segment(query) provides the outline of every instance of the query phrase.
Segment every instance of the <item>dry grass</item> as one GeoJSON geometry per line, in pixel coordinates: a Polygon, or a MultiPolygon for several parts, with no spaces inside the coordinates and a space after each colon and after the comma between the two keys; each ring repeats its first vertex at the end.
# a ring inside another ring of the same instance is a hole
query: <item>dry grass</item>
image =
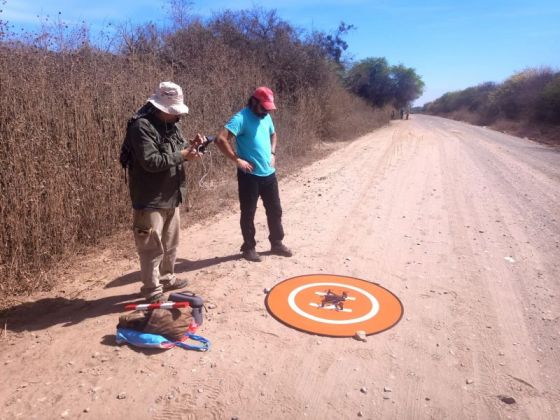
{"type": "Polygon", "coordinates": [[[556,146],[560,145],[560,126],[547,123],[524,120],[513,120],[505,118],[499,118],[488,124],[482,121],[479,114],[465,109],[461,109],[445,114],[441,114],[442,117],[448,118],[469,123],[475,125],[484,125],[501,132],[528,139],[542,143],[556,146]]]}

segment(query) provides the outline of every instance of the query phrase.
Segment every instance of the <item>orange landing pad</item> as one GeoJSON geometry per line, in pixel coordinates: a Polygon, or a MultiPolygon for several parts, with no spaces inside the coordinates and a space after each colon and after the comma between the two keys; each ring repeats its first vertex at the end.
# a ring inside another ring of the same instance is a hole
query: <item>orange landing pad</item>
{"type": "Polygon", "coordinates": [[[377,284],[351,277],[326,274],[316,274],[295,277],[284,281],[274,286],[268,294],[265,301],[268,311],[279,321],[293,328],[318,335],[340,337],[350,337],[360,330],[365,331],[366,335],[371,335],[387,330],[399,322],[403,314],[403,307],[401,302],[393,293],[377,284]]]}

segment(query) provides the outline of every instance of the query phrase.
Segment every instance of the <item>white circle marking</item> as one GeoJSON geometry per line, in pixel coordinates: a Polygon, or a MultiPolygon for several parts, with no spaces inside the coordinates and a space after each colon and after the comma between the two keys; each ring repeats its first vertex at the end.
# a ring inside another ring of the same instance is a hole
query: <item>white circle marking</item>
{"type": "Polygon", "coordinates": [[[302,317],[322,323],[341,325],[347,325],[366,321],[374,317],[379,312],[379,304],[376,298],[368,292],[360,288],[340,283],[328,282],[321,283],[312,283],[300,286],[291,292],[288,297],[288,303],[291,309],[302,317]],[[355,291],[361,293],[369,299],[372,305],[372,309],[366,314],[358,318],[346,320],[331,320],[315,316],[308,313],[301,309],[295,302],[296,295],[302,291],[311,287],[315,287],[316,286],[337,286],[342,288],[354,290],[355,291]]]}

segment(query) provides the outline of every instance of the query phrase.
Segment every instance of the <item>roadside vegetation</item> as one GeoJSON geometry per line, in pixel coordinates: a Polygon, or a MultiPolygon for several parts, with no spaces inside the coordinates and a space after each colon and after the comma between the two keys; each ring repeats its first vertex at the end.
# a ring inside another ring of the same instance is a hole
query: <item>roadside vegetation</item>
{"type": "MultiPolygon", "coordinates": [[[[0,296],[12,296],[50,287],[55,283],[48,271],[66,263],[79,253],[128,227],[130,215],[128,190],[117,158],[127,119],[143,104],[161,80],[171,80],[182,86],[191,113],[182,120],[182,129],[188,139],[198,133],[212,135],[242,106],[257,85],[268,85],[275,91],[278,109],[274,117],[279,137],[279,166],[296,168],[303,158],[309,160],[322,143],[355,138],[387,123],[395,101],[388,100],[378,104],[355,95],[342,82],[348,65],[343,58],[348,46],[343,38],[352,25],[343,24],[331,33],[307,32],[294,27],[270,10],[224,11],[207,20],[193,18],[189,13],[187,1],[171,0],[169,9],[170,21],[166,28],[149,23],[138,26],[124,25],[93,36],[86,23],[78,27],[69,26],[60,15],[44,19],[42,29],[35,33],[22,32],[0,19],[0,158],[0,217],[3,223],[0,233],[0,296]]],[[[207,205],[196,217],[218,211],[233,194],[231,165],[217,152],[206,158],[204,168],[200,162],[188,165],[189,202],[207,205]],[[200,178],[207,173],[204,191],[199,184],[200,178]]]]}
{"type": "Polygon", "coordinates": [[[479,125],[490,126],[496,129],[540,141],[553,144],[560,144],[560,72],[547,68],[531,68],[514,74],[502,83],[488,82],[459,91],[446,93],[441,97],[434,101],[424,105],[422,112],[434,115],[438,115],[479,125]]]}
{"type": "Polygon", "coordinates": [[[350,91],[363,98],[375,107],[382,107],[389,104],[398,108],[403,108],[407,107],[422,94],[424,83],[413,68],[409,68],[401,64],[397,65],[390,65],[385,58],[381,57],[363,59],[353,65],[346,73],[344,79],[346,85],[350,91]]]}

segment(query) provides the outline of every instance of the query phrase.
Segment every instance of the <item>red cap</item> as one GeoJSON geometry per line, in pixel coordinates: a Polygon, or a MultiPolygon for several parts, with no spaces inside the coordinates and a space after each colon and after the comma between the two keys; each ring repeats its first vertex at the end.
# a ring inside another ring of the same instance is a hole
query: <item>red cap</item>
{"type": "Polygon", "coordinates": [[[274,98],[272,90],[267,87],[261,86],[256,89],[253,96],[258,99],[262,107],[268,111],[272,110],[276,110],[274,102],[274,98]]]}

